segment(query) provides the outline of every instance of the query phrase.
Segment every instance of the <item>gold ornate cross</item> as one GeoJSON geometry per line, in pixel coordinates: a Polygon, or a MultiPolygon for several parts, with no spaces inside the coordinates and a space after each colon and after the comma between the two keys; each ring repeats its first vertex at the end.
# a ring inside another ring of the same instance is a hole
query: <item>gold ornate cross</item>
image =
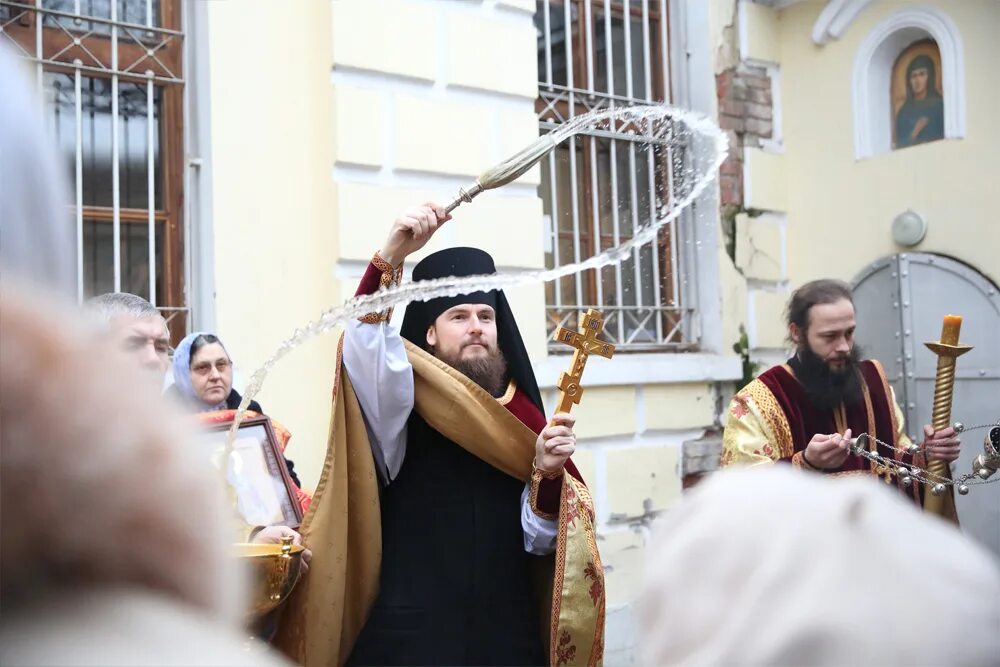
{"type": "Polygon", "coordinates": [[[584,390],[580,385],[583,372],[590,354],[594,354],[609,359],[614,355],[615,346],[597,338],[603,327],[604,319],[601,313],[593,309],[587,309],[578,332],[560,326],[555,334],[554,340],[571,345],[575,350],[568,372],[561,373],[558,384],[561,393],[556,412],[569,412],[574,404],[579,404],[584,390]]]}

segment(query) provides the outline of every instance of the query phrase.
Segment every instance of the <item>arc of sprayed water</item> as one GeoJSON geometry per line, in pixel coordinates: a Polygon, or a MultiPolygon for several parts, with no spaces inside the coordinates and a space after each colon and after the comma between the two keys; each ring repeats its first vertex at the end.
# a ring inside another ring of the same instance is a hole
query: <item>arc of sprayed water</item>
{"type": "MultiPolygon", "coordinates": [[[[507,272],[498,274],[444,278],[401,285],[380,290],[374,294],[354,297],[323,312],[318,319],[292,333],[251,377],[228,434],[222,461],[228,461],[239,425],[250,402],[260,390],[267,375],[277,362],[293,349],[312,337],[331,330],[351,319],[418,301],[551,281],[587,270],[618,264],[627,259],[633,250],[653,240],[661,228],[675,219],[698,197],[715,177],[728,152],[728,138],[709,118],[693,112],[665,105],[652,106],[636,106],[610,111],[593,112],[576,117],[548,135],[553,139],[544,151],[532,157],[527,167],[516,169],[518,177],[563,141],[587,129],[618,122],[678,122],[711,141],[714,154],[688,192],[670,205],[661,207],[662,215],[655,222],[641,227],[631,239],[582,261],[552,269],[507,272]]],[[[494,172],[514,162],[525,150],[490,170],[494,172]]],[[[647,144],[658,140],[650,133],[647,144]]]]}

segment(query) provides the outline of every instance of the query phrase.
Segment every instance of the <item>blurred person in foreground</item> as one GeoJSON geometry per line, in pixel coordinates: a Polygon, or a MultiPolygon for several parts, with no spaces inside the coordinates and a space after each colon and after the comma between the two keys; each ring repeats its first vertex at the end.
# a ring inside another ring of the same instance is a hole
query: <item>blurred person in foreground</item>
{"type": "Polygon", "coordinates": [[[91,331],[60,308],[46,307],[28,290],[5,282],[0,293],[0,339],[0,438],[3,442],[0,463],[0,591],[4,613],[0,622],[0,665],[278,664],[260,649],[248,651],[238,630],[241,598],[236,564],[228,553],[229,521],[217,476],[194,453],[177,419],[151,387],[146,392],[136,370],[96,342],[91,331]]]}
{"type": "Polygon", "coordinates": [[[859,477],[835,480],[800,473],[788,467],[772,467],[717,472],[705,480],[658,522],[647,556],[647,571],[640,603],[641,664],[656,665],[995,665],[1000,661],[1000,569],[991,555],[947,523],[922,513],[899,495],[859,477]]]}
{"type": "Polygon", "coordinates": [[[216,476],[191,452],[177,419],[167,412],[156,387],[142,381],[138,372],[105,347],[71,301],[76,296],[72,224],[64,213],[65,198],[51,150],[41,130],[37,104],[17,63],[0,47],[0,181],[5,185],[0,200],[0,486],[0,665],[280,665],[280,659],[247,641],[239,631],[241,596],[237,569],[228,553],[228,516],[216,476]]]}

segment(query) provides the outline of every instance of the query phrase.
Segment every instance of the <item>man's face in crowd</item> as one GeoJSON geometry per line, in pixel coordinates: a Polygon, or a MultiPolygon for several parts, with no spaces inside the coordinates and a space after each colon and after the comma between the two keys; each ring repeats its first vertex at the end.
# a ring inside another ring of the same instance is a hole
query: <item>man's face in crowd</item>
{"type": "Polygon", "coordinates": [[[850,301],[843,299],[833,303],[815,305],[809,310],[808,329],[803,333],[795,324],[791,325],[791,339],[801,348],[808,349],[834,372],[842,371],[848,363],[854,346],[854,335],[856,326],[854,306],[850,301]]]}
{"type": "Polygon", "coordinates": [[[145,318],[137,318],[126,315],[117,315],[110,320],[112,340],[116,348],[131,358],[136,365],[154,375],[161,383],[170,363],[169,354],[170,349],[168,331],[165,320],[159,315],[145,318]]]}
{"type": "Polygon", "coordinates": [[[433,354],[437,357],[463,373],[492,394],[496,394],[501,389],[506,375],[506,363],[498,345],[496,314],[491,306],[484,304],[462,304],[451,308],[441,314],[427,331],[426,340],[433,354]]]}

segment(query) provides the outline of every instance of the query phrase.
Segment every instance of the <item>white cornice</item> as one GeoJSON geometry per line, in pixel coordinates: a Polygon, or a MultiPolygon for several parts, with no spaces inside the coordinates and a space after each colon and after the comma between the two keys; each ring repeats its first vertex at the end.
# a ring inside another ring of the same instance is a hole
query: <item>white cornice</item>
{"type": "Polygon", "coordinates": [[[821,45],[833,40],[840,38],[859,15],[873,0],[829,0],[817,19],[810,34],[815,43],[821,45]]]}

